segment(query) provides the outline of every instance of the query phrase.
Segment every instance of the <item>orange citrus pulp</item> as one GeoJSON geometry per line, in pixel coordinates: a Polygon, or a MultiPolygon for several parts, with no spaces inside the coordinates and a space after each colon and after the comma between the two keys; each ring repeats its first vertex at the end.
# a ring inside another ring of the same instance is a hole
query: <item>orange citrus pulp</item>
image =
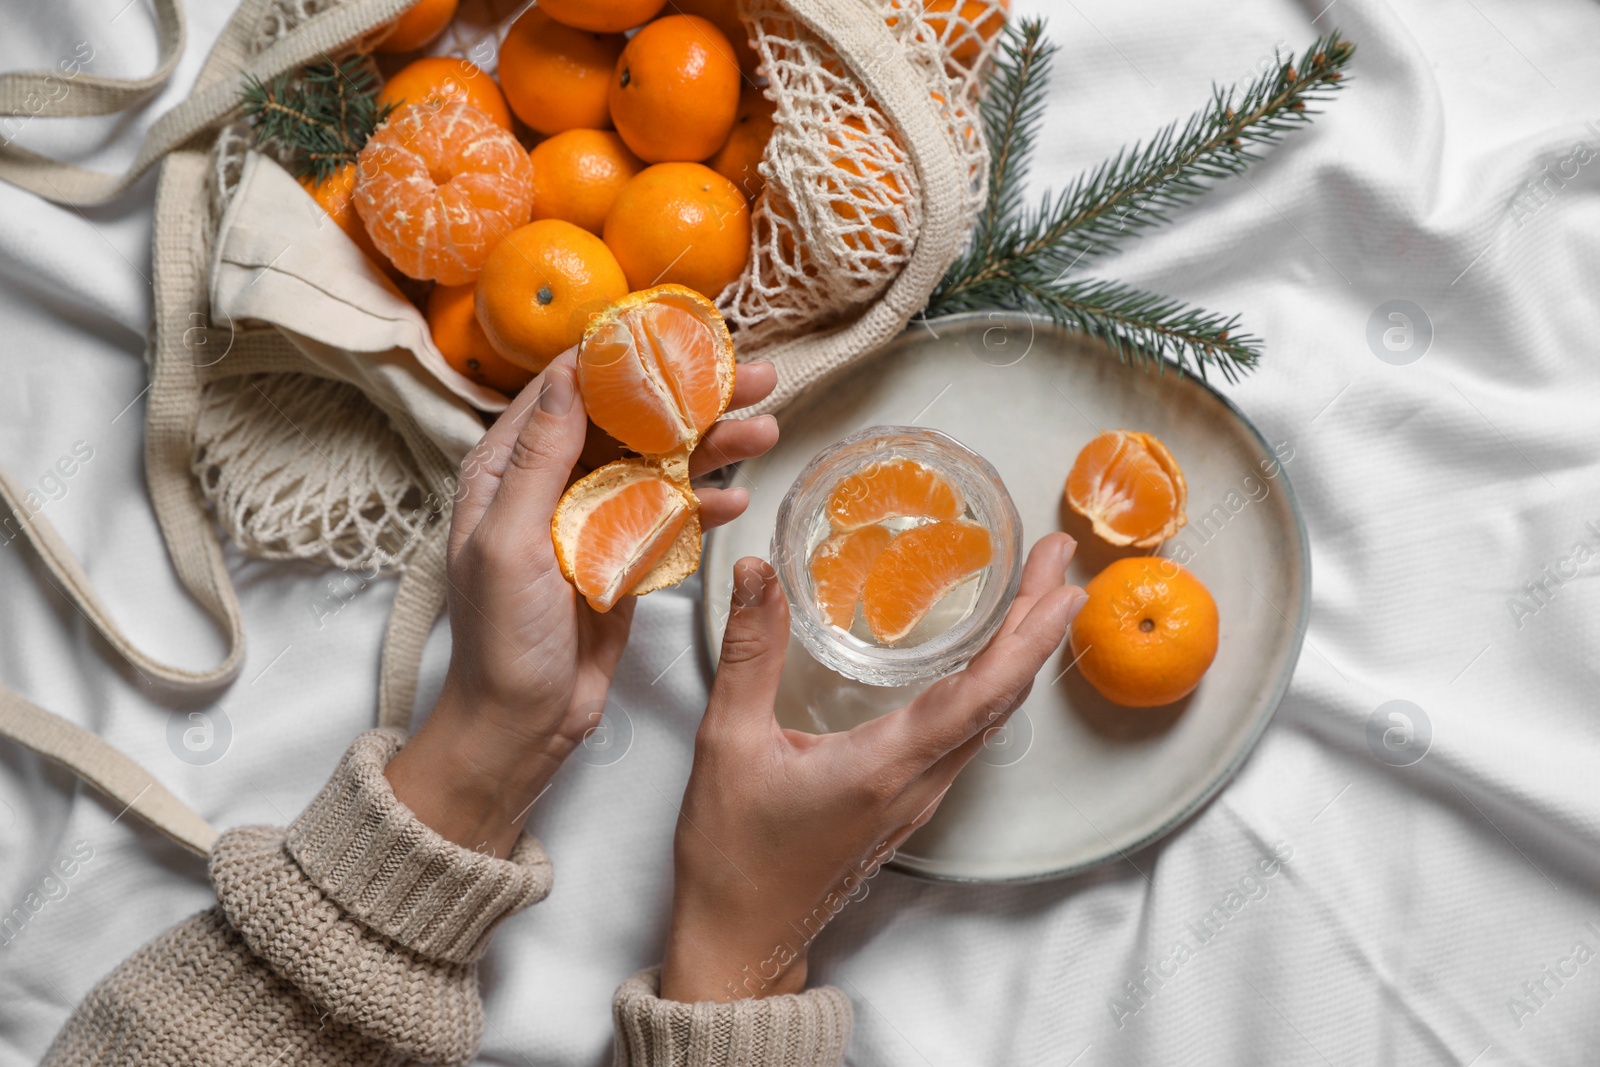
{"type": "Polygon", "coordinates": [[[682,462],[731,401],[735,366],[732,340],[714,306],[704,296],[682,286],[667,285],[628,296],[595,317],[585,333],[578,360],[579,385],[590,419],[622,444],[639,453],[682,462]]]}
{"type": "Polygon", "coordinates": [[[830,494],[826,506],[831,526],[837,531],[851,530],[899,517],[922,517],[944,520],[958,518],[966,507],[960,492],[938,472],[916,460],[901,458],[876,462],[842,479],[830,494]]]}
{"type": "Polygon", "coordinates": [[[863,585],[861,603],[864,617],[875,639],[890,646],[905,638],[943,597],[986,567],[993,557],[992,537],[983,526],[964,520],[947,520],[910,528],[896,536],[874,560],[863,585]]]}
{"type": "Polygon", "coordinates": [[[560,501],[552,521],[552,535],[563,571],[596,612],[608,612],[622,596],[647,591],[640,586],[677,546],[681,536],[693,521],[694,554],[698,557],[698,500],[688,488],[666,477],[659,468],[645,460],[623,460],[604,465],[570,487],[560,501]]]}
{"type": "Polygon", "coordinates": [[[454,285],[473,281],[498,240],[529,221],[532,201],[532,170],[528,155],[513,135],[477,108],[453,98],[441,104],[410,104],[399,109],[370,138],[357,159],[356,209],[378,249],[406,276],[454,285]]]}
{"type": "Polygon", "coordinates": [[[1078,455],[1065,484],[1066,501],[1073,510],[1091,520],[1095,534],[1113,545],[1150,548],[1173,536],[1186,522],[1187,485],[1179,466],[1168,449],[1151,434],[1120,430],[1101,434],[1086,445],[1078,455]]]}
{"type": "Polygon", "coordinates": [[[847,631],[851,628],[868,574],[879,556],[896,536],[883,525],[872,525],[850,531],[835,533],[820,544],[813,553],[810,566],[815,601],[829,623],[847,631]]]}
{"type": "Polygon", "coordinates": [[[591,421],[641,456],[608,463],[569,487],[558,504],[551,532],[562,571],[596,611],[607,612],[621,596],[642,594],[683,580],[698,568],[701,548],[697,498],[689,486],[688,455],[731,401],[735,373],[733,344],[716,306],[690,289],[669,285],[624,296],[592,317],[578,352],[578,387],[591,421]]]}

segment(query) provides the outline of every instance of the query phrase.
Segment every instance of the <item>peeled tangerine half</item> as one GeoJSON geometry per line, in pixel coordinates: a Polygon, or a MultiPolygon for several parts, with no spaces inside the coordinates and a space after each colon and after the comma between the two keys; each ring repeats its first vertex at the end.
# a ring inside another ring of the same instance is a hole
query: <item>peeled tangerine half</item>
{"type": "Polygon", "coordinates": [[[960,492],[937,471],[912,459],[901,458],[874,463],[842,479],[829,496],[827,510],[832,527],[836,530],[852,530],[898,517],[923,517],[944,520],[960,517],[965,506],[960,492]]]}
{"type": "Polygon", "coordinates": [[[631,294],[592,315],[578,354],[578,387],[591,421],[641,456],[604,465],[567,488],[552,519],[552,536],[562,572],[596,611],[607,612],[625,595],[639,595],[680,582],[698,569],[701,547],[698,501],[689,484],[688,455],[731,401],[735,372],[733,343],[720,314],[708,299],[682,286],[668,285],[631,294]]]}
{"type": "Polygon", "coordinates": [[[863,587],[861,603],[864,617],[875,639],[890,646],[905,638],[943,597],[986,567],[993,557],[992,537],[983,526],[966,520],[934,522],[908,529],[896,536],[872,563],[863,587]]]}
{"type": "Polygon", "coordinates": [[[688,455],[730,402],[735,378],[734,344],[717,308],[701,294],[680,285],[665,285],[631,294],[595,315],[589,322],[579,351],[578,382],[590,419],[635,453],[659,457],[665,469],[686,476],[688,455]]]}
{"type": "Polygon", "coordinates": [[[671,480],[654,463],[644,459],[629,459],[606,464],[575,483],[561,498],[552,521],[552,534],[561,570],[597,612],[608,612],[624,595],[640,595],[681,581],[698,569],[701,538],[697,499],[687,485],[671,480]]]}
{"type": "Polygon", "coordinates": [[[1120,430],[1100,434],[1080,451],[1066,481],[1065,498],[1071,509],[1091,520],[1094,533],[1112,545],[1153,548],[1174,535],[1186,522],[1187,487],[1183,474],[1169,450],[1149,433],[1120,430]]]}

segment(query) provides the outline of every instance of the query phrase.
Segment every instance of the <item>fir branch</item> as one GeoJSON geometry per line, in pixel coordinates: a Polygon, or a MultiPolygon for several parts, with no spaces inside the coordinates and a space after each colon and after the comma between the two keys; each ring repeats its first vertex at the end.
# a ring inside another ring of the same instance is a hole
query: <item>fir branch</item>
{"type": "Polygon", "coordinates": [[[1025,278],[992,280],[964,290],[939,311],[943,314],[1001,306],[1043,315],[1060,325],[1100,338],[1122,362],[1168,361],[1182,372],[1208,377],[1208,368],[1216,369],[1230,382],[1258,364],[1260,339],[1238,331],[1239,317],[1223,315],[1187,305],[1181,301],[1109,281],[1092,279],[1047,281],[1025,278]]]}
{"type": "Polygon", "coordinates": [[[252,77],[241,92],[242,109],[262,142],[287,151],[297,176],[320,181],[354,160],[372,132],[387,118],[393,106],[377,104],[378,78],[369,56],[357,56],[340,63],[331,60],[276,77],[270,86],[252,77]]]}
{"type": "Polygon", "coordinates": [[[990,80],[979,106],[990,154],[987,200],[977,223],[971,255],[982,257],[992,253],[996,231],[1006,219],[1015,217],[1022,208],[1021,197],[1030,162],[1029,158],[1043,117],[1051,61],[1057,47],[1043,38],[1043,21],[1031,18],[1003,38],[990,80]]]}
{"type": "Polygon", "coordinates": [[[1214,88],[1211,105],[1096,167],[1032,212],[1021,209],[1019,192],[1039,120],[1051,50],[1036,20],[1011,28],[994,65],[984,106],[985,127],[991,143],[990,196],[967,253],[952,265],[924,311],[925,316],[999,305],[1041,312],[1060,323],[1102,337],[1121,359],[1160,358],[1205,375],[1208,367],[1218,367],[1230,381],[1259,358],[1259,338],[1236,334],[1237,317],[1227,318],[1108,281],[1067,281],[1065,275],[1084,258],[1109,250],[1120,237],[1169,220],[1169,213],[1201,193],[1209,182],[1241,173],[1265,148],[1318,113],[1308,105],[1337,91],[1355,47],[1335,32],[1314,42],[1298,61],[1291,56],[1241,90],[1214,88]]]}

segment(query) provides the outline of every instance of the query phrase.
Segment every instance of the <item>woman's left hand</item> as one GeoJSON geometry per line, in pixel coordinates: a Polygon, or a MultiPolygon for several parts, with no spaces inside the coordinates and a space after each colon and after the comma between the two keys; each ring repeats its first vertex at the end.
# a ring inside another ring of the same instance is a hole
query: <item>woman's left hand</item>
{"type": "MultiPolygon", "coordinates": [[[[463,462],[450,529],[447,571],[452,643],[450,664],[439,701],[415,736],[390,763],[387,774],[398,797],[432,828],[459,844],[504,856],[515,843],[531,805],[563,761],[597,724],[629,631],[635,601],[626,597],[606,615],[591,610],[559,570],[550,536],[551,517],[562,493],[575,479],[621,453],[616,443],[589,424],[575,382],[575,350],[569,350],[526,387],[463,462]]],[[[775,419],[764,417],[716,422],[691,458],[691,473],[697,476],[768,451],[778,438],[775,419]]],[[[710,528],[738,517],[749,503],[745,489],[697,489],[702,527],[710,528]]],[[[732,407],[756,403],[775,388],[776,370],[765,362],[738,366],[732,407]]]]}

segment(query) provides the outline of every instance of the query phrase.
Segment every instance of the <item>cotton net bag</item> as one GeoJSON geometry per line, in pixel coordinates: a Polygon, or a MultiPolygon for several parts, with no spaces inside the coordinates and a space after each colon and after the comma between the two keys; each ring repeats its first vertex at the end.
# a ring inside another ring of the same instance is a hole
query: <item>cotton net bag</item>
{"type": "MultiPolygon", "coordinates": [[[[927,12],[917,0],[745,0],[740,13],[760,62],[761,84],[775,105],[774,129],[761,169],[766,185],[752,207],[752,247],[746,271],[716,300],[734,333],[740,360],[771,359],[780,370],[780,387],[759,409],[773,411],[828,374],[876,348],[904,328],[962,245],[985,193],[986,147],[978,114],[979,76],[1002,18],[990,3],[972,0],[927,12]]],[[[318,560],[339,567],[402,571],[426,524],[441,518],[415,506],[438,489],[419,476],[413,448],[361,389],[335,377],[289,373],[216,377],[204,386],[194,452],[194,475],[227,535],[253,556],[318,560]]],[[[241,122],[225,129],[217,144],[213,213],[222,219],[255,143],[241,122]]],[[[263,22],[256,47],[268,48],[328,0],[280,0],[263,22]]],[[[414,338],[422,374],[453,377],[423,330],[414,338]]],[[[503,405],[491,392],[454,387],[469,406],[492,411],[503,405]]],[[[481,42],[453,50],[487,66],[481,42]]]]}

